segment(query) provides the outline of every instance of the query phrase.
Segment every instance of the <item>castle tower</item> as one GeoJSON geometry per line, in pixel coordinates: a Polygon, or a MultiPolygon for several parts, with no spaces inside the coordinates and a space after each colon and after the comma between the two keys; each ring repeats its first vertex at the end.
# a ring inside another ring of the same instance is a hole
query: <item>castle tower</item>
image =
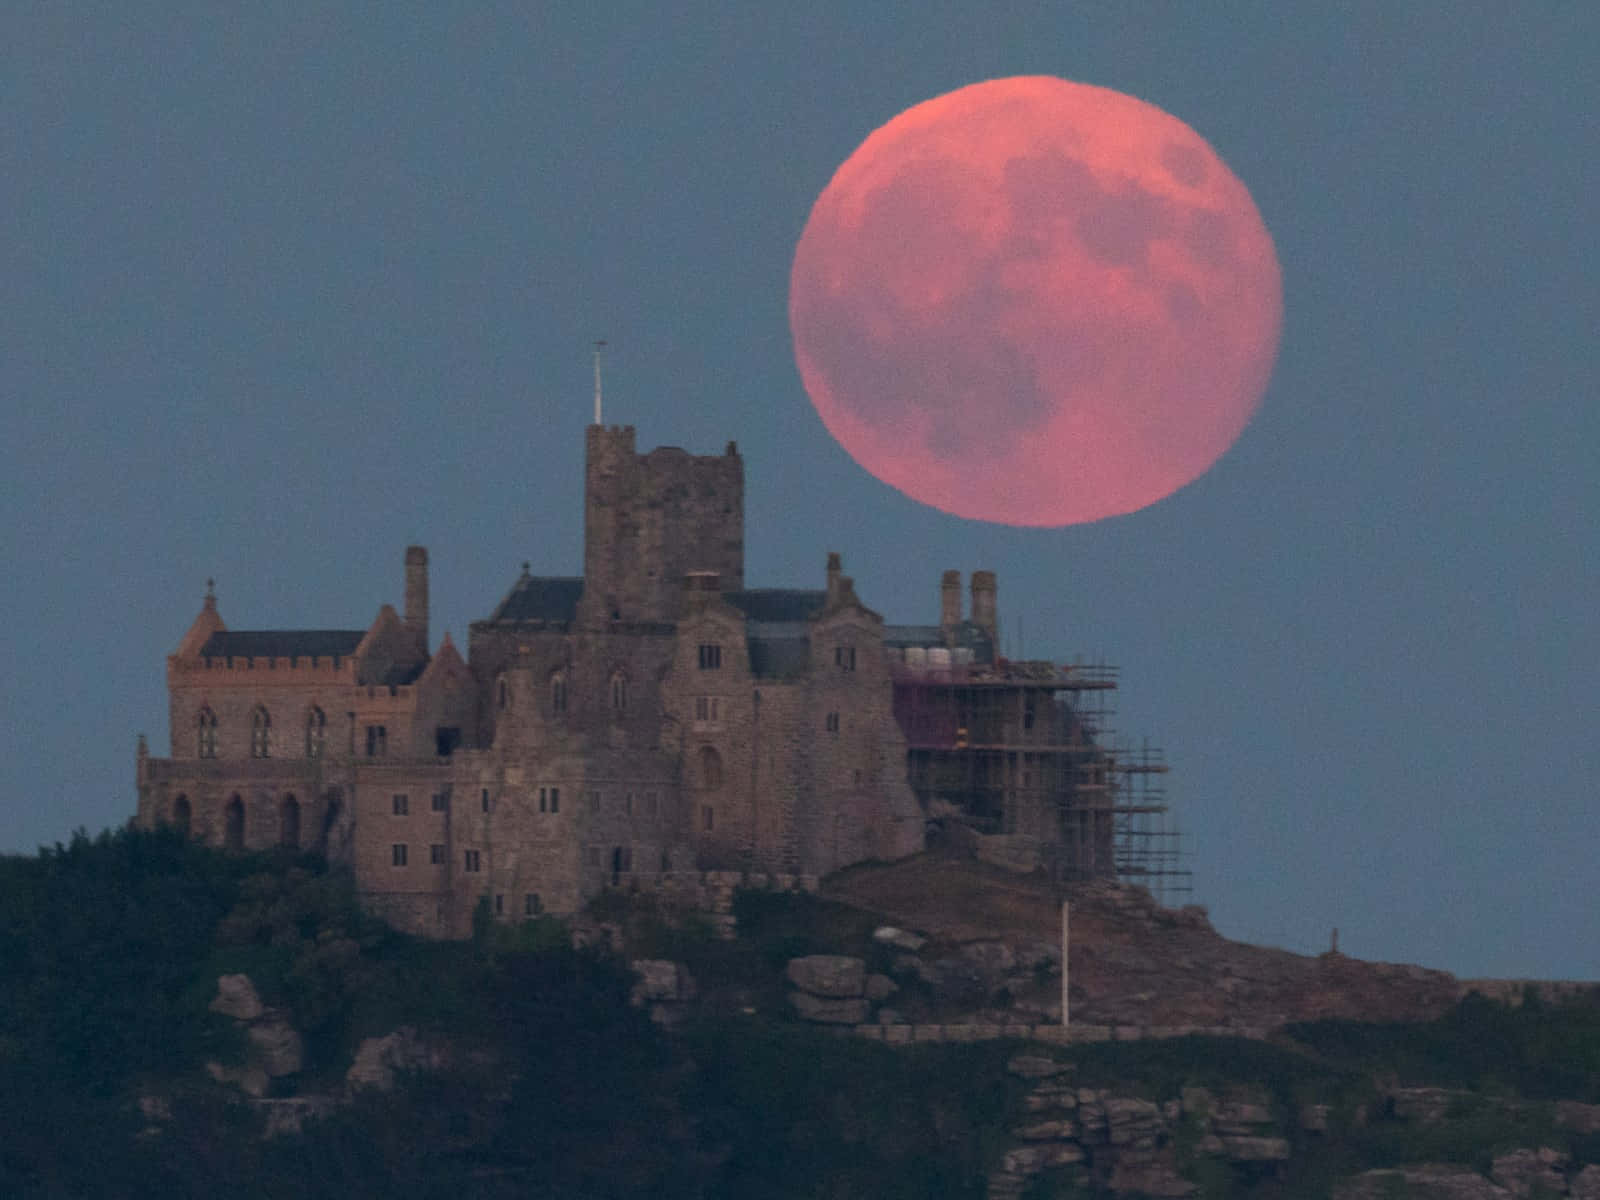
{"type": "Polygon", "coordinates": [[[585,582],[579,617],[587,623],[676,621],[683,609],[683,580],[690,572],[715,572],[724,590],[741,590],[744,585],[743,530],[743,465],[736,446],[731,441],[723,455],[695,456],[675,447],[661,447],[642,456],[636,453],[634,428],[591,425],[586,436],[585,515],[585,582]]]}

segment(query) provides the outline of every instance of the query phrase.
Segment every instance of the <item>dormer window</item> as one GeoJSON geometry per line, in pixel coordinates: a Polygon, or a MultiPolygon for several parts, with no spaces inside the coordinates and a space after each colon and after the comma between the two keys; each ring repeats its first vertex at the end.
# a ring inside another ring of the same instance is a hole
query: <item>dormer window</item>
{"type": "Polygon", "coordinates": [[[319,707],[313,706],[308,712],[306,724],[306,746],[305,751],[307,759],[316,759],[322,757],[326,743],[326,716],[319,707]]]}
{"type": "Polygon", "coordinates": [[[251,758],[263,759],[270,757],[271,747],[271,725],[270,716],[264,706],[257,706],[251,716],[251,758]]]}
{"type": "Polygon", "coordinates": [[[202,708],[197,717],[197,756],[201,758],[212,759],[217,757],[217,719],[215,714],[208,706],[202,708]]]}
{"type": "Polygon", "coordinates": [[[552,714],[562,714],[566,712],[568,699],[567,688],[567,682],[564,672],[557,671],[550,678],[550,701],[552,714]]]}

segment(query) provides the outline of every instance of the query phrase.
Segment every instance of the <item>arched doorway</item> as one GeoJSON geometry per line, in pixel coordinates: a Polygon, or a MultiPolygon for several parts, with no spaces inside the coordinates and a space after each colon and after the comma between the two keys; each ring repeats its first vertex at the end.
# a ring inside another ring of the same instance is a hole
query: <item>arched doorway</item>
{"type": "Polygon", "coordinates": [[[224,848],[230,850],[243,850],[245,842],[245,813],[241,797],[235,794],[226,805],[224,816],[224,848]]]}
{"type": "Polygon", "coordinates": [[[189,836],[192,820],[192,807],[186,794],[179,794],[174,801],[171,811],[171,824],[185,837],[189,836]]]}
{"type": "Polygon", "coordinates": [[[280,806],[279,822],[280,846],[296,851],[300,846],[301,811],[299,803],[294,795],[290,794],[283,799],[280,806]]]}

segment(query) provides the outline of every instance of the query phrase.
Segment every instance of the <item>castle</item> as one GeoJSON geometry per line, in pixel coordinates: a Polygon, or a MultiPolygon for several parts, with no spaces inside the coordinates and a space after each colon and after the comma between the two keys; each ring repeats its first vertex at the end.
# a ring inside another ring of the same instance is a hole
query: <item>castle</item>
{"type": "Polygon", "coordinates": [[[1107,673],[999,658],[995,575],[973,572],[970,611],[964,616],[959,572],[943,573],[938,625],[891,625],[861,601],[833,553],[818,590],[745,588],[742,461],[733,442],[722,455],[696,456],[669,446],[638,454],[633,428],[587,428],[583,576],[520,576],[489,618],[472,623],[465,659],[448,635],[430,650],[426,549],[406,549],[403,613],[385,604],[366,630],[230,631],[212,594],[168,661],[171,757],[151,757],[141,739],[137,768],[139,825],[171,824],[208,843],[232,849],[310,848],[351,866],[364,902],[399,927],[431,936],[464,936],[481,902],[499,919],[572,912],[608,886],[645,886],[708,868],[817,876],[866,859],[896,859],[922,850],[929,823],[953,822],[994,843],[997,853],[1039,852],[1070,878],[1114,876],[1127,843],[1116,783],[1132,766],[1100,746],[1085,699],[1114,686],[1107,673]]]}

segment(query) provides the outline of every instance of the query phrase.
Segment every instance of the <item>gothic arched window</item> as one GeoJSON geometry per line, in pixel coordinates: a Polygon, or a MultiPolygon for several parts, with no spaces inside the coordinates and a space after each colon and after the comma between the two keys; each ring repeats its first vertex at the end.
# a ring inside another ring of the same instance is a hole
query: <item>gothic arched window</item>
{"type": "Polygon", "coordinates": [[[301,809],[295,795],[291,794],[284,798],[280,806],[279,821],[280,844],[287,849],[298,849],[300,844],[301,809]]]}
{"type": "Polygon", "coordinates": [[[257,706],[252,713],[251,722],[251,758],[266,758],[270,756],[271,744],[271,725],[270,716],[264,706],[257,706]]]}
{"type": "Polygon", "coordinates": [[[553,714],[561,714],[566,712],[568,699],[566,674],[560,670],[550,676],[550,686],[551,710],[553,714]]]}
{"type": "Polygon", "coordinates": [[[207,706],[203,706],[197,716],[197,756],[201,758],[215,758],[217,754],[217,719],[215,713],[207,706]]]}
{"type": "Polygon", "coordinates": [[[326,742],[326,718],[324,713],[319,707],[313,706],[308,712],[306,724],[306,757],[312,759],[320,758],[323,754],[326,742]]]}
{"type": "Polygon", "coordinates": [[[227,804],[224,814],[224,847],[230,850],[243,850],[245,842],[245,816],[243,802],[239,795],[235,793],[227,804]]]}
{"type": "Polygon", "coordinates": [[[179,794],[173,804],[172,810],[171,823],[179,832],[185,836],[189,835],[192,818],[192,808],[186,794],[179,794]]]}
{"type": "Polygon", "coordinates": [[[496,680],[496,705],[499,710],[506,710],[510,704],[510,693],[506,679],[502,676],[496,680]]]}
{"type": "Polygon", "coordinates": [[[610,682],[610,704],[613,711],[619,713],[625,711],[628,705],[628,679],[625,673],[619,670],[612,674],[610,682]]]}
{"type": "Polygon", "coordinates": [[[723,766],[721,756],[715,748],[706,745],[700,750],[699,757],[701,787],[708,791],[718,791],[723,784],[723,766]]]}

